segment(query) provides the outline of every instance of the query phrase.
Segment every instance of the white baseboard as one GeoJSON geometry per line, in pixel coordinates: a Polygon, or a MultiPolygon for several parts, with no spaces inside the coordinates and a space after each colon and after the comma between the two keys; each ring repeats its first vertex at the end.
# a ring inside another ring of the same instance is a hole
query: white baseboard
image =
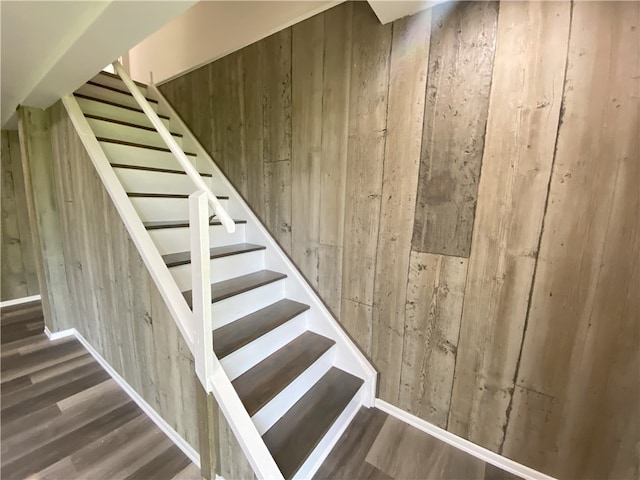
{"type": "Polygon", "coordinates": [[[50,340],[54,340],[70,336],[75,336],[78,340],[115,381],[143,411],[196,466],[200,469],[200,456],[198,452],[163,419],[111,366],[89,343],[75,328],[65,330],[57,332],[51,332],[45,326],[45,333],[50,340]]]}
{"type": "Polygon", "coordinates": [[[375,407],[438,439],[463,451],[487,463],[491,464],[508,472],[528,480],[556,480],[555,478],[537,471],[473,443],[454,434],[432,424],[376,397],[375,403],[375,407]]]}
{"type": "Polygon", "coordinates": [[[38,295],[35,295],[0,302],[0,308],[12,306],[30,302],[38,300],[41,300],[41,295],[37,294],[38,295]]]}

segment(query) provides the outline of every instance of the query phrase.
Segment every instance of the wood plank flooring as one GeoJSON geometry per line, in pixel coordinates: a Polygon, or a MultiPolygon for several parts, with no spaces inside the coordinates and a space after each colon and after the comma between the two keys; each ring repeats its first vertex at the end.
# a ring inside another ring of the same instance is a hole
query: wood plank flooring
{"type": "Polygon", "coordinates": [[[47,478],[82,479],[200,479],[200,470],[156,426],[102,368],[73,336],[51,342],[45,335],[40,301],[1,309],[0,313],[1,369],[1,384],[0,388],[1,458],[0,474],[3,479],[47,478]]]}
{"type": "Polygon", "coordinates": [[[460,480],[467,479],[502,480],[518,478],[453,447],[375,408],[362,408],[313,478],[316,480],[327,479],[409,480],[442,479],[460,480]]]}

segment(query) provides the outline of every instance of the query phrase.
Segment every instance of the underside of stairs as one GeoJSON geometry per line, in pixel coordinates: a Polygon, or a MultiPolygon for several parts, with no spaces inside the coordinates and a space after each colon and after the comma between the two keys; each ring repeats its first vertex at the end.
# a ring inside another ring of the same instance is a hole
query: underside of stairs
{"type": "MultiPolygon", "coordinates": [[[[306,301],[311,287],[301,285],[300,276],[281,269],[283,253],[260,237],[264,228],[246,214],[248,210],[209,158],[202,158],[188,141],[184,132],[174,129],[175,115],[162,108],[163,102],[157,91],[140,84],[140,89],[202,177],[235,221],[236,231],[229,234],[215,217],[210,222],[211,309],[213,321],[213,350],[246,410],[285,479],[312,474],[361,406],[366,405],[375,380],[362,373],[357,361],[349,358],[352,347],[345,347],[346,334],[337,332],[334,324],[325,325],[327,312],[320,302],[306,301]]],[[[122,186],[188,306],[192,306],[192,291],[188,198],[195,189],[193,184],[119,77],[103,72],[75,92],[74,97],[122,186]]]]}

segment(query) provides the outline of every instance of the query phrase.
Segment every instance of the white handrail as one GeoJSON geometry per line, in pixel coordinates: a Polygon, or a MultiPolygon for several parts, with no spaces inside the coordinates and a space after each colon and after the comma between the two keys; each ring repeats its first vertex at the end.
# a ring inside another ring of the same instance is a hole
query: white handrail
{"type": "Polygon", "coordinates": [[[228,214],[217,198],[211,191],[199,173],[187,158],[184,152],[174,139],[170,133],[139,89],[123,68],[119,61],[115,61],[112,65],[131,93],[158,132],[169,149],[174,155],[183,168],[185,172],[194,183],[198,189],[205,192],[213,211],[227,231],[232,234],[235,230],[235,223],[228,214]]]}

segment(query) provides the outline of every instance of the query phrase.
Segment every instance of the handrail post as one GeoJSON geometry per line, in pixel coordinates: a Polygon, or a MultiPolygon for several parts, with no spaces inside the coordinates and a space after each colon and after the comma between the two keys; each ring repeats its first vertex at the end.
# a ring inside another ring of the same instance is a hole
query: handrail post
{"type": "Polygon", "coordinates": [[[192,276],[192,307],[194,319],[194,353],[196,374],[208,393],[212,392],[210,382],[213,372],[213,345],[211,307],[212,302],[211,295],[211,282],[210,267],[208,198],[206,192],[199,190],[189,196],[189,212],[192,276]]]}

